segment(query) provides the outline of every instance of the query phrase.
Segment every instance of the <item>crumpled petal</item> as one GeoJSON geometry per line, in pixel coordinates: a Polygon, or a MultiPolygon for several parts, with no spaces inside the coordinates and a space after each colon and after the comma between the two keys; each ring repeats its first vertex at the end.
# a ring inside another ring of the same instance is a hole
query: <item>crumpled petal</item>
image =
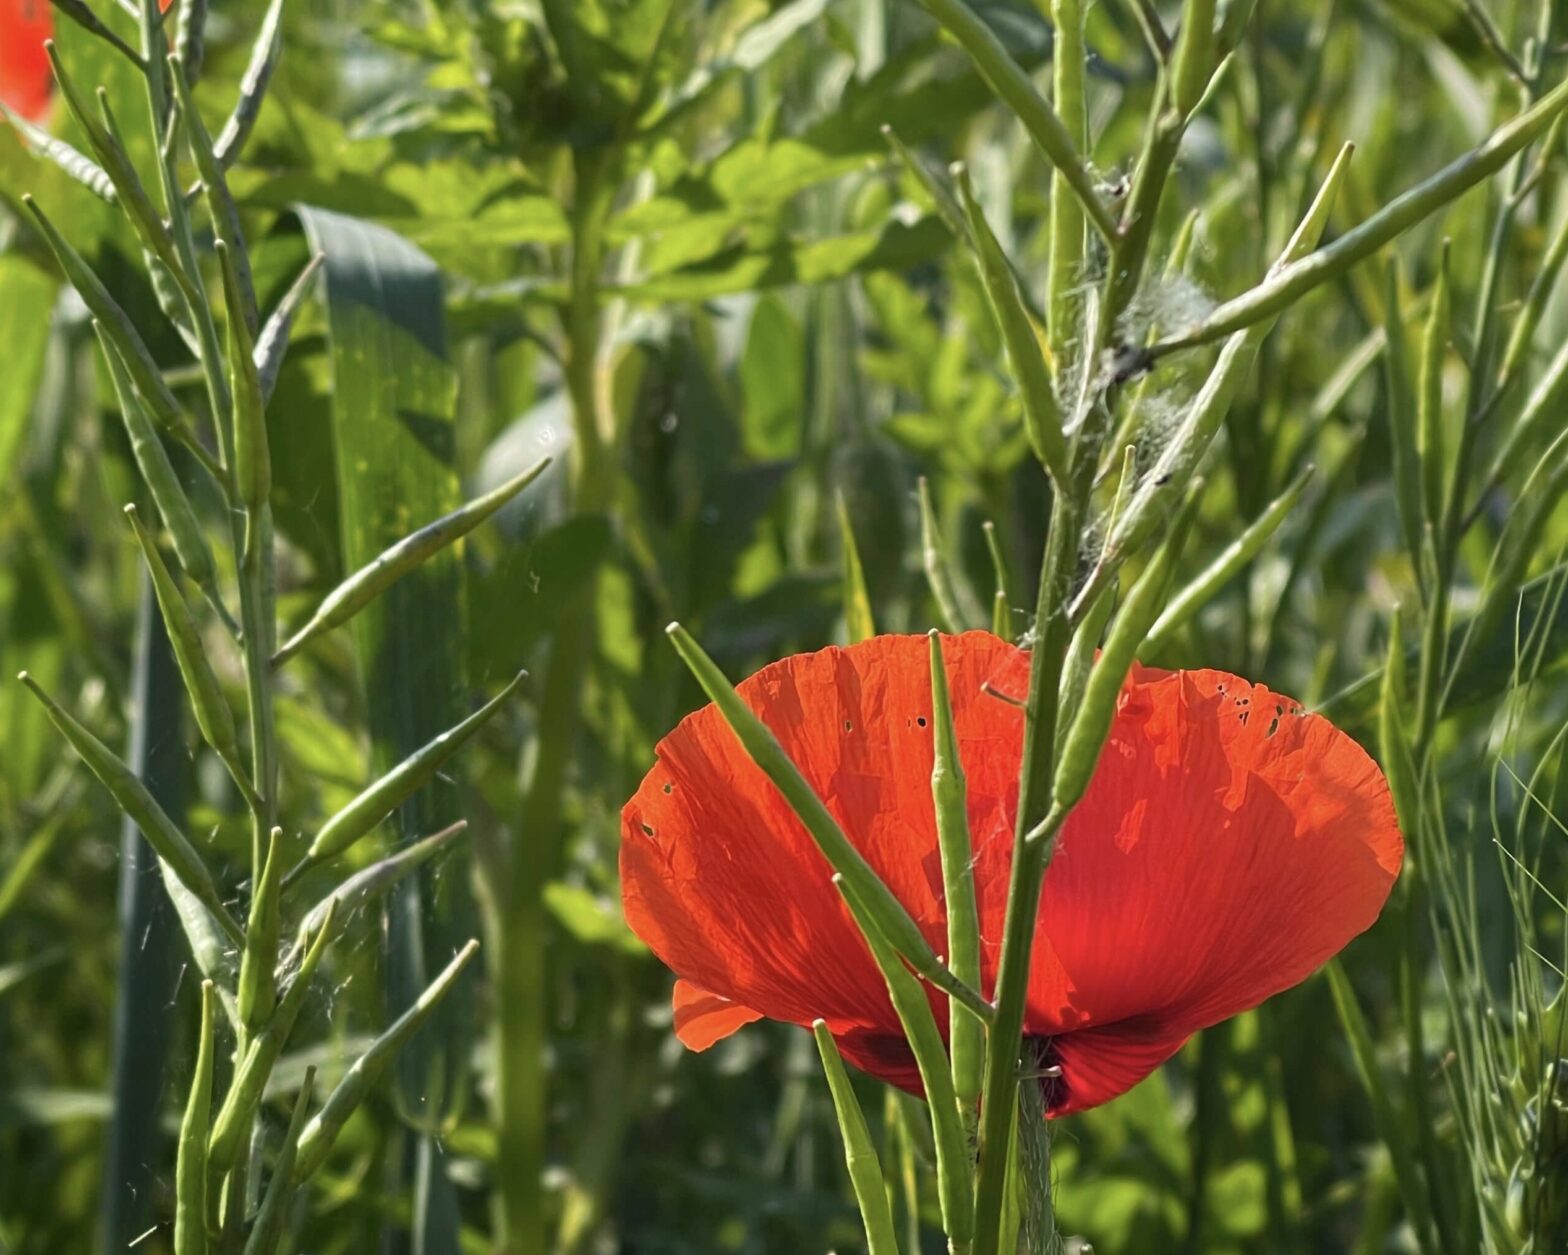
{"type": "Polygon", "coordinates": [[[701,988],[690,981],[677,978],[673,994],[673,1019],[675,1032],[679,1040],[693,1051],[703,1051],[747,1024],[762,1018],[762,1013],[701,988]]]}

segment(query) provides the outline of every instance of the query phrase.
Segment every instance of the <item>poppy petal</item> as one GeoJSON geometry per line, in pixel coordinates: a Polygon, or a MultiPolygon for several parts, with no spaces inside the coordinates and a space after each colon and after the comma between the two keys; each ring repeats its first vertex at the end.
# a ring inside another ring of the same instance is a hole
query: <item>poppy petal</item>
{"type": "Polygon", "coordinates": [[[51,7],[48,0],[0,0],[0,102],[25,119],[38,121],[47,112],[52,92],[52,70],[43,45],[53,32],[51,7]]]}
{"type": "Polygon", "coordinates": [[[679,1040],[693,1051],[703,1051],[750,1023],[762,1018],[761,1013],[706,990],[684,979],[676,979],[673,995],[674,1029],[679,1040]]]}
{"type": "MultiPolygon", "coordinates": [[[[802,1024],[823,1017],[853,1062],[863,1057],[875,1073],[903,1084],[914,1074],[900,1036],[898,1059],[855,1035],[900,1034],[883,980],[831,882],[831,868],[770,782],[748,759],[715,708],[708,706],[687,717],[657,748],[658,762],[623,811],[621,873],[627,923],[680,978],[771,1018],[802,1024]]],[[[846,649],[832,648],[775,662],[738,686],[739,695],[761,716],[874,870],[887,882],[939,951],[945,949],[945,922],[930,784],[932,749],[928,642],[924,636],[883,636],[846,649]]],[[[1017,709],[981,692],[983,682],[1019,651],[987,633],[974,632],[944,640],[955,720],[969,778],[972,830],[1006,837],[1006,843],[984,852],[984,865],[1002,870],[985,902],[999,938],[1022,720],[1017,709]]]]}
{"type": "Polygon", "coordinates": [[[1399,871],[1403,848],[1386,783],[1376,765],[1352,739],[1292,701],[1225,673],[1138,671],[1129,681],[1090,788],[1065,825],[1045,883],[1030,989],[1028,1029],[1057,1042],[1065,1088],[1052,1113],[1081,1109],[1124,1091],[1177,1049],[1191,1033],[1244,1011],[1304,979],[1376,919],[1399,871]]]}

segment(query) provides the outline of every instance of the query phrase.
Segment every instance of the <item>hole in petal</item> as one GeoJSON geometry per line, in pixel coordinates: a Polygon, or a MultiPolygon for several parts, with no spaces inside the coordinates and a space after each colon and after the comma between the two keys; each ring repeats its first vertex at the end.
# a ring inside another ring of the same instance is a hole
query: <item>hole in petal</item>
{"type": "Polygon", "coordinates": [[[655,835],[655,829],[644,821],[641,825],[642,832],[647,836],[651,837],[655,835]]]}
{"type": "Polygon", "coordinates": [[[918,725],[923,728],[927,726],[927,719],[923,716],[918,716],[917,721],[918,725]]]}

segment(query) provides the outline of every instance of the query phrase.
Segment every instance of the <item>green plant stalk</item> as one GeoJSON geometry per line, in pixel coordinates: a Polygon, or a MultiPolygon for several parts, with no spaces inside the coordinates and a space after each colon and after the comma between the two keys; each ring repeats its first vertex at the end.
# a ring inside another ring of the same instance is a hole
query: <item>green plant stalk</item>
{"type": "MultiPolygon", "coordinates": [[[[1058,374],[1065,368],[1072,339],[1077,288],[1084,278],[1086,217],[1065,175],[1053,168],[1051,179],[1049,266],[1047,300],[1048,340],[1058,374]]],[[[1090,150],[1084,80],[1087,51],[1085,44],[1085,8],[1083,0],[1051,0],[1051,15],[1055,30],[1053,54],[1053,91],[1055,107],[1070,138],[1085,154],[1090,150]]]]}
{"type": "Polygon", "coordinates": [[[846,1166],[865,1226],[868,1255],[898,1255],[899,1249],[882,1169],[863,1115],[835,1043],[824,1022],[819,1019],[813,1023],[813,1032],[828,1083],[844,1145],[846,1166]]]}
{"type": "Polygon", "coordinates": [[[1445,242],[1422,340],[1417,403],[1417,457],[1422,476],[1423,520],[1435,531],[1442,526],[1447,513],[1444,498],[1446,472],[1442,417],[1442,375],[1451,333],[1451,313],[1448,272],[1448,247],[1445,242]]]}
{"type": "Polygon", "coordinates": [[[994,91],[1012,109],[1042,154],[1063,176],[1101,236],[1110,241],[1117,236],[1117,222],[1099,194],[1094,179],[1065,124],[993,32],[963,0],[919,0],[923,7],[942,25],[965,50],[994,91]]]}
{"type": "Polygon", "coordinates": [[[214,1012],[214,989],[211,981],[204,981],[201,987],[201,1012],[198,1054],[179,1134],[175,1175],[176,1202],[173,1241],[175,1255],[207,1255],[207,1209],[208,1189],[207,1136],[213,1091],[215,1017],[214,1012]]]}
{"type": "MultiPolygon", "coordinates": [[[[519,833],[512,848],[498,963],[496,1122],[503,1255],[541,1255],[546,1248],[546,1206],[541,1182],[546,1168],[545,1128],[546,916],[543,891],[555,870],[562,841],[562,811],[581,718],[581,694],[594,653],[593,589],[584,589],[563,615],[552,645],[537,724],[552,731],[540,741],[518,821],[519,833]]],[[[613,495],[613,466],[604,439],[613,430],[608,393],[610,381],[599,360],[604,347],[602,279],[607,249],[606,228],[616,195],[614,153],[583,153],[577,157],[572,212],[571,285],[563,322],[566,339],[565,376],[574,430],[573,509],[580,516],[605,511],[613,495]]]]}
{"type": "Polygon", "coordinates": [[[294,1193],[293,1178],[299,1139],[304,1127],[314,1089],[316,1069],[311,1065],[306,1070],[270,1179],[243,1250],[243,1255],[276,1255],[287,1220],[287,1209],[294,1193]]]}
{"type": "Polygon", "coordinates": [[[1209,82],[1213,61],[1214,22],[1216,6],[1215,0],[1188,0],[1184,5],[1172,63],[1172,101],[1177,111],[1184,117],[1190,116],[1202,98],[1209,82]]]}
{"type": "Polygon", "coordinates": [[[1196,327],[1150,346],[1149,360],[1225,337],[1281,312],[1312,289],[1335,278],[1502,167],[1517,153],[1541,135],[1568,106],[1568,82],[1564,82],[1530,108],[1499,128],[1485,142],[1391,202],[1328,245],[1280,269],[1251,290],[1222,304],[1196,327]]]}
{"type": "Polygon", "coordinates": [[[1078,451],[1071,491],[1056,494],[1043,562],[1036,617],[1037,639],[1032,652],[1019,799],[1002,946],[997,975],[995,1017],[989,1028],[980,1126],[974,1255],[1001,1255],[1003,1217],[1013,1146],[1020,1051],[1030,964],[1043,881],[1054,845],[1050,839],[1025,840],[1048,816],[1061,675],[1072,637],[1067,609],[1095,458],[1078,451]]]}
{"type": "Polygon", "coordinates": [[[840,828],[836,820],[762,719],[746,704],[713,661],[678,623],[665,629],[674,646],[747,755],[763,771],[793,811],[832,868],[843,876],[856,900],[918,974],[989,1022],[993,1009],[974,988],[957,979],[937,957],[912,917],[840,828]]]}
{"type": "MultiPolygon", "coordinates": [[[[954,723],[949,687],[940,633],[929,632],[932,697],[933,762],[931,783],[942,872],[948,936],[948,964],[956,977],[978,991],[981,987],[980,930],[973,875],[971,839],[968,821],[966,784],[954,723]]],[[[973,1135],[978,1115],[984,1064],[985,1025],[955,1000],[948,1001],[952,1088],[968,1134],[973,1135]]]]}
{"type": "Polygon", "coordinates": [[[294,1177],[296,1184],[306,1181],[320,1168],[345,1123],[369,1093],[382,1073],[407,1040],[417,1032],[454,984],[479,948],[478,940],[470,940],[406,1011],[384,1031],[350,1067],[317,1114],[307,1123],[299,1138],[294,1177]]]}
{"type": "Polygon", "coordinates": [[[1395,496],[1403,539],[1420,587],[1425,594],[1425,573],[1422,560],[1423,515],[1421,474],[1417,442],[1416,404],[1411,392],[1407,361],[1405,327],[1401,304],[1400,268],[1397,257],[1390,257],[1386,272],[1385,317],[1385,384],[1395,496]]]}
{"type": "Polygon", "coordinates": [[[940,1206],[951,1255],[968,1255],[974,1220],[965,1124],[960,1112],[946,1048],[921,982],[906,966],[840,874],[835,874],[832,881],[842,894],[883,977],[924,1085],[933,1134],[940,1206]]]}

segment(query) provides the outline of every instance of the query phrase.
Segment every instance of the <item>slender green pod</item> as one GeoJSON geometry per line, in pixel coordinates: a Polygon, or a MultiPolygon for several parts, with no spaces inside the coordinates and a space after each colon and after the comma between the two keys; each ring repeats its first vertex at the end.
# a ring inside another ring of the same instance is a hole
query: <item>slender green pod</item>
{"type": "Polygon", "coordinates": [[[51,7],[90,34],[111,46],[140,70],[144,69],[145,63],[141,55],[99,19],[85,0],[50,0],[51,7]]]}
{"type": "Polygon", "coordinates": [[[1568,106],[1568,80],[1494,132],[1486,141],[1392,201],[1333,242],[1277,270],[1251,290],[1219,306],[1194,328],[1153,345],[1149,355],[1156,357],[1225,337],[1274,317],[1318,285],[1335,278],[1478,183],[1496,173],[1522,149],[1539,137],[1568,106]]]}
{"type": "MultiPolygon", "coordinates": [[[[1065,712],[1077,711],[1082,705],[1085,688],[1097,654],[1103,634],[1116,600],[1118,581],[1113,578],[1085,609],[1082,620],[1077,625],[1063,665],[1058,687],[1058,709],[1065,712]]],[[[1056,731],[1056,748],[1058,755],[1071,726],[1066,719],[1058,720],[1056,731]]]]}
{"type": "Polygon", "coordinates": [[[1564,405],[1568,402],[1568,342],[1564,342],[1533,389],[1498,453],[1488,476],[1488,484],[1494,486],[1519,469],[1522,454],[1560,422],[1564,405]]]}
{"type": "Polygon", "coordinates": [[[952,169],[965,212],[977,269],[1002,336],[1012,373],[1017,382],[1025,414],[1025,428],[1034,451],[1059,486],[1067,484],[1068,455],[1060,408],[1039,332],[1025,308],[1012,267],[976,201],[966,169],[956,164],[952,169]]]}
{"type": "Polygon", "coordinates": [[[1556,287],[1556,281],[1568,254],[1568,217],[1565,217],[1556,230],[1531,280],[1530,287],[1515,319],[1498,371],[1495,387],[1501,392],[1516,378],[1527,354],[1547,304],[1556,287]]]}
{"type": "Polygon", "coordinates": [[[1397,257],[1390,257],[1387,267],[1384,328],[1385,336],[1384,368],[1395,497],[1404,543],[1419,578],[1424,568],[1420,559],[1424,524],[1420,457],[1418,449],[1416,403],[1411,388],[1401,296],[1400,266],[1397,257]]]}
{"type": "Polygon", "coordinates": [[[1181,22],[1173,54],[1170,81],[1171,99],[1178,113],[1185,119],[1195,111],[1206,93],[1214,62],[1214,24],[1216,0],[1186,0],[1182,11],[1181,22]]]}
{"type": "Polygon", "coordinates": [[[444,969],[394,1023],[380,1035],[350,1067],[318,1112],[307,1124],[300,1136],[294,1178],[297,1183],[307,1180],[319,1169],[348,1119],[365,1099],[389,1063],[432,1014],[479,949],[478,939],[470,939],[457,953],[444,969]]]}
{"type": "Polygon", "coordinates": [[[1011,607],[1006,592],[1000,588],[993,593],[991,623],[992,634],[1004,639],[1010,639],[1012,634],[1011,607]]]}
{"type": "Polygon", "coordinates": [[[1419,811],[1417,775],[1412,754],[1412,741],[1405,706],[1407,690],[1405,656],[1400,607],[1396,603],[1391,614],[1389,628],[1389,646],[1382,678],[1378,718],[1379,759],[1385,773],[1401,827],[1407,835],[1413,835],[1419,811]]]}
{"type": "Polygon", "coordinates": [[[134,504],[125,506],[125,512],[150,574],[155,596],[202,735],[219,756],[253,807],[259,800],[241,758],[233,712],[208,659],[206,647],[194,615],[162,557],[156,543],[143,524],[134,504]]]}
{"type": "Polygon", "coordinates": [[[1424,328],[1418,374],[1417,413],[1417,453],[1420,470],[1424,521],[1438,532],[1445,517],[1446,460],[1442,424],[1442,374],[1451,335],[1451,306],[1448,257],[1449,247],[1445,241],[1424,328]]]}
{"type": "Polygon", "coordinates": [[[836,509],[840,532],[842,571],[843,604],[848,642],[852,644],[871,638],[876,634],[874,619],[863,568],[844,496],[841,491],[836,498],[836,509]]]}
{"type": "Polygon", "coordinates": [[[988,519],[982,525],[982,531],[992,564],[995,581],[995,592],[1001,595],[1005,602],[1008,598],[1008,574],[1006,557],[994,522],[988,519]]]}
{"type": "Polygon", "coordinates": [[[1116,239],[1118,231],[1115,217],[1102,199],[1092,175],[1067,127],[994,32],[964,0],[920,0],[921,5],[955,38],[999,97],[1009,105],[1039,150],[1062,175],[1104,240],[1116,239]]]}
{"type": "Polygon", "coordinates": [[[215,883],[201,857],[132,770],[79,722],[52,699],[24,670],[18,677],[44,706],[50,719],[80,757],[107,788],[123,812],[135,822],[157,854],[215,918],[230,940],[238,945],[244,934],[223,904],[215,883]]]}
{"type": "Polygon", "coordinates": [[[164,218],[151,199],[130,158],[121,132],[111,107],[107,89],[99,85],[95,92],[98,109],[98,128],[87,130],[101,161],[116,187],[118,201],[150,254],[160,263],[183,297],[188,299],[193,291],[164,218]]]}
{"type": "Polygon", "coordinates": [[[325,255],[318,253],[309,260],[262,327],[256,341],[255,362],[264,401],[270,401],[284,360],[293,323],[323,265],[325,255]]]}
{"type": "MultiPolygon", "coordinates": [[[[941,865],[948,938],[948,965],[954,976],[976,990],[981,988],[980,927],[973,875],[973,851],[967,811],[967,787],[955,729],[948,679],[940,633],[928,633],[932,694],[933,765],[931,783],[941,865]]],[[[952,1087],[966,1128],[972,1132],[977,1117],[984,1063],[985,1039],[984,1024],[956,1000],[948,1000],[952,1087]]]]}
{"type": "Polygon", "coordinates": [[[1315,473],[1315,467],[1309,463],[1244,531],[1220,552],[1208,567],[1172,598],[1151,629],[1140,651],[1140,655],[1153,656],[1169,645],[1177,631],[1206,605],[1220,589],[1257,556],[1295,506],[1315,473]]]}
{"type": "MultiPolygon", "coordinates": [[[[1060,374],[1074,336],[1074,315],[1078,289],[1085,276],[1085,211],[1072,194],[1070,185],[1062,172],[1053,170],[1049,211],[1050,233],[1046,322],[1055,373],[1060,374]]],[[[1089,143],[1084,71],[1087,61],[1084,0],[1051,0],[1050,9],[1055,32],[1052,62],[1054,104],[1071,139],[1085,152],[1089,143]]]]}
{"type": "Polygon", "coordinates": [[[1061,744],[1053,780],[1052,809],[1064,814],[1080,800],[1087,788],[1111,727],[1125,678],[1159,612],[1161,602],[1170,583],[1186,537],[1198,510],[1202,484],[1198,481],[1174,519],[1166,539],[1132,587],[1109,632],[1097,663],[1092,667],[1084,687],[1082,701],[1061,744]]]}
{"type": "MultiPolygon", "coordinates": [[[[467,827],[467,820],[460,820],[435,833],[412,843],[350,876],[307,912],[300,927],[301,936],[313,936],[324,924],[330,912],[340,931],[356,913],[378,900],[463,834],[467,827]]],[[[298,944],[284,961],[286,966],[298,958],[298,944]]]]}
{"type": "Polygon", "coordinates": [[[96,319],[93,324],[116,397],[134,459],[171,540],[182,569],[200,587],[213,596],[216,588],[216,571],[208,543],[190,501],[128,375],[124,361],[96,319]]]}
{"type": "Polygon", "coordinates": [[[281,849],[283,830],[274,826],[270,831],[265,860],[251,900],[237,989],[237,1003],[242,1022],[251,1031],[259,1030],[271,1015],[276,1003],[275,966],[277,962],[281,924],[280,901],[283,857],[281,849]]]}
{"type": "Polygon", "coordinates": [[[239,93],[233,110],[214,146],[216,156],[225,168],[231,167],[240,155],[258,117],[267,89],[281,53],[281,22],[284,0],[270,0],[239,87],[239,93]]]}
{"type": "Polygon", "coordinates": [[[174,45],[180,73],[187,85],[194,85],[200,80],[205,61],[205,32],[209,9],[209,0],[183,0],[179,7],[174,45]]]}
{"type": "MultiPolygon", "coordinates": [[[[339,854],[373,829],[429,780],[441,766],[499,711],[515,692],[528,673],[521,670],[497,695],[468,717],[433,739],[370,785],[328,820],[318,832],[308,849],[307,862],[316,863],[339,854]]],[[[297,868],[285,883],[289,883],[299,872],[297,868]]]]}
{"type": "Polygon", "coordinates": [[[48,131],[16,113],[0,101],[0,116],[20,135],[30,152],[47,160],[75,181],[93,192],[108,204],[117,204],[117,197],[112,180],[96,162],[67,142],[52,135],[48,131]]]}
{"type": "Polygon", "coordinates": [[[298,1143],[308,1116],[316,1077],[316,1068],[310,1065],[306,1070],[267,1188],[263,1195],[242,1255],[276,1255],[283,1235],[288,1205],[294,1194],[294,1167],[297,1160],[298,1143]]]}
{"type": "MultiPolygon", "coordinates": [[[[930,1004],[918,979],[906,966],[840,876],[836,874],[832,880],[843,896],[883,977],[922,1079],[930,1114],[943,1225],[953,1251],[967,1251],[973,1236],[973,1199],[968,1160],[966,1131],[946,1050],[930,1004]]],[[[984,1035],[981,1023],[953,1003],[955,1013],[984,1035]]]]}
{"type": "Polygon", "coordinates": [[[938,215],[957,241],[964,239],[968,230],[967,221],[963,210],[951,190],[919,155],[905,145],[890,125],[884,124],[881,128],[881,133],[900,161],[916,180],[931,199],[938,215]]]}
{"type": "Polygon", "coordinates": [[[236,204],[230,191],[223,164],[217,157],[212,140],[194,100],[179,57],[171,54],[167,62],[182,116],[188,144],[200,175],[217,236],[228,245],[240,305],[230,305],[231,314],[236,307],[242,312],[247,329],[253,337],[259,324],[253,277],[236,204]]]}
{"type": "MultiPolygon", "coordinates": [[[[1074,613],[1099,593],[1104,581],[1127,554],[1135,551],[1151,536],[1186,489],[1223,422],[1275,320],[1270,318],[1228,338],[1200,391],[1189,406],[1176,433],[1110,533],[1100,563],[1079,597],[1074,613]]],[[[1354,148],[1348,143],[1342,147],[1312,203],[1276,264],[1288,269],[1295,260],[1309,254],[1323,233],[1354,148]]]]}
{"type": "Polygon", "coordinates": [[[941,538],[930,493],[928,480],[923,476],[919,479],[917,495],[921,527],[922,563],[932,595],[944,625],[949,632],[961,632],[979,617],[966,612],[965,601],[942,551],[941,538]]]}
{"type": "Polygon", "coordinates": [[[238,1065],[226,1096],[211,1129],[208,1151],[209,1162],[214,1176],[227,1172],[232,1167],[243,1142],[247,1140],[252,1120],[262,1100],[267,1082],[293,1028],[326,949],[332,926],[330,908],[329,916],[307,946],[299,969],[292,983],[278,1000],[272,1014],[262,1031],[254,1037],[238,1065]]]}
{"type": "Polygon", "coordinates": [[[898,1244],[884,1176],[869,1130],[835,1042],[824,1021],[818,1018],[811,1026],[829,1087],[844,1145],[846,1165],[865,1228],[868,1255],[898,1255],[898,1244]]]}
{"type": "Polygon", "coordinates": [[[272,656],[273,667],[281,665],[317,636],[343,625],[397,582],[445,548],[467,535],[513,498],[551,464],[548,457],[503,484],[406,536],[349,576],[325,597],[311,618],[272,656]]]}
{"type": "Polygon", "coordinates": [[[185,444],[200,447],[190,432],[185,417],[145,344],[130,319],[84,260],[59,232],[30,195],[23,195],[23,203],[31,214],[65,274],[120,355],[140,394],[160,423],[185,444]]]}
{"type": "Polygon", "coordinates": [[[846,836],[830,812],[763,721],[737,693],[715,663],[677,622],[665,629],[674,646],[749,758],[769,777],[834,870],[842,875],[856,898],[896,950],[930,983],[962,1002],[988,1023],[993,1010],[975,989],[961,981],[941,963],[912,917],[846,836]]]}
{"type": "MultiPolygon", "coordinates": [[[[271,461],[263,399],[254,357],[255,343],[243,313],[246,301],[238,271],[237,248],[220,237],[214,245],[220,263],[228,315],[226,319],[229,384],[232,408],[232,437],[234,481],[238,499],[250,516],[267,504],[271,489],[271,461]]],[[[246,527],[246,552],[255,543],[254,528],[246,527]]]]}
{"type": "Polygon", "coordinates": [[[180,1128],[175,1173],[175,1213],[173,1239],[174,1255],[206,1255],[208,1179],[207,1136],[213,1092],[215,1018],[214,1011],[215,994],[212,981],[203,981],[201,988],[200,1036],[194,1072],[180,1128]]]}

